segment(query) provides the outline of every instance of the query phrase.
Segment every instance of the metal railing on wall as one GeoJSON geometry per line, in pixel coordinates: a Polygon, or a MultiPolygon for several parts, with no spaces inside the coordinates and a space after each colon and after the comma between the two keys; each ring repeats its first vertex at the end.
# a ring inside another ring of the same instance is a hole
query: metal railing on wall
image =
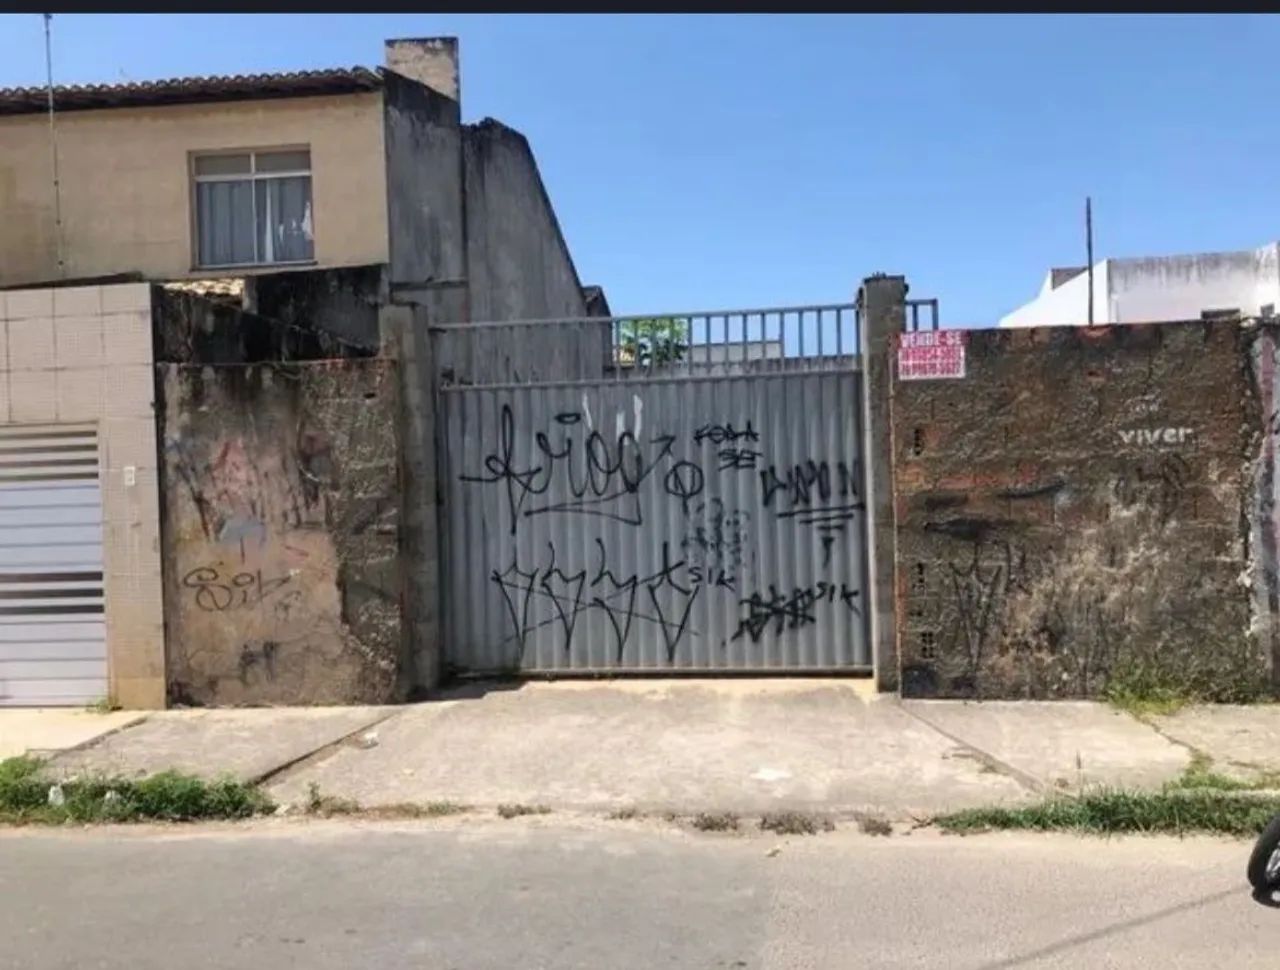
{"type": "Polygon", "coordinates": [[[939,302],[937,298],[928,299],[907,299],[905,305],[905,321],[904,325],[907,332],[938,330],[940,326],[939,319],[939,302]]]}
{"type": "Polygon", "coordinates": [[[856,367],[859,349],[859,310],[851,303],[738,310],[440,325],[431,327],[437,368],[444,385],[480,385],[609,380],[655,380],[747,374],[801,372],[856,367]]]}

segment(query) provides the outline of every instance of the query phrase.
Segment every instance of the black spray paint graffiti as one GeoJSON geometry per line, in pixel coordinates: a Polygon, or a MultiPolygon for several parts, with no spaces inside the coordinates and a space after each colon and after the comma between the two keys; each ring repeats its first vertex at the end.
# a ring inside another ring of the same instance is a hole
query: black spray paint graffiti
{"type": "Polygon", "coordinates": [[[240,609],[253,609],[292,580],[290,575],[264,579],[261,570],[240,572],[225,577],[215,566],[205,565],[191,570],[182,577],[181,585],[195,591],[194,602],[197,607],[206,612],[224,612],[240,609]]]}
{"type": "Polygon", "coordinates": [[[1192,469],[1189,463],[1179,455],[1173,454],[1156,461],[1146,461],[1137,463],[1116,478],[1113,485],[1113,495],[1119,505],[1126,508],[1145,505],[1155,510],[1160,525],[1167,524],[1181,508],[1192,469]]]}
{"type": "Polygon", "coordinates": [[[789,594],[780,592],[771,585],[767,595],[757,592],[740,601],[746,613],[739,621],[738,628],[731,639],[736,640],[746,634],[756,643],[772,622],[775,634],[816,623],[815,607],[823,603],[840,603],[856,614],[861,613],[856,602],[860,592],[845,585],[819,581],[809,588],[795,589],[789,594]]]}
{"type": "Polygon", "coordinates": [[[733,640],[747,636],[754,644],[775,628],[777,635],[818,622],[826,603],[857,612],[857,591],[846,583],[824,579],[780,594],[771,588],[740,600],[743,572],[754,559],[751,549],[755,509],[729,508],[708,490],[704,465],[690,459],[713,451],[718,473],[751,470],[760,473],[733,480],[735,493],[745,493],[778,520],[778,527],[811,526],[821,539],[826,566],[834,542],[862,508],[855,463],[820,460],[768,465],[753,424],[706,423],[689,434],[656,433],[640,438],[638,404],[635,431],[623,430],[621,416],[615,435],[601,434],[584,402],[583,409],[557,412],[549,428],[529,429],[508,404],[499,411],[499,440],[488,449],[479,471],[460,475],[462,482],[497,486],[510,516],[510,535],[528,518],[554,513],[582,517],[532,562],[515,551],[501,554],[487,578],[498,587],[510,626],[514,666],[523,666],[532,645],[585,653],[585,630],[612,630],[608,647],[621,666],[638,629],[671,663],[688,636],[700,636],[690,625],[698,598],[724,589],[744,612],[733,640]],[[637,535],[638,545],[620,548],[593,534],[595,522],[645,526],[645,511],[664,496],[679,501],[685,519],[682,537],[637,535]],[[588,539],[595,549],[584,558],[581,551],[588,539]],[[579,623],[584,614],[597,618],[593,624],[579,623]]]}
{"type": "Polygon", "coordinates": [[[612,441],[593,429],[584,435],[579,430],[581,417],[573,411],[557,415],[556,420],[562,431],[557,442],[541,431],[534,436],[535,457],[522,464],[516,457],[515,419],[510,405],[503,405],[499,449],[484,458],[485,475],[460,475],[464,482],[505,484],[511,520],[510,533],[515,535],[519,518],[551,513],[563,513],[602,517],[637,527],[644,522],[638,493],[642,484],[660,470],[663,491],[684,503],[702,493],[706,481],[700,465],[673,457],[672,450],[677,436],[661,434],[643,443],[630,431],[620,431],[612,441]],[[530,500],[549,492],[559,473],[572,499],[525,507],[530,500]]]}
{"type": "Polygon", "coordinates": [[[708,584],[734,589],[750,542],[750,514],[740,509],[728,510],[720,499],[714,498],[700,503],[685,516],[686,532],[681,542],[681,549],[690,561],[690,575],[699,581],[705,578],[708,584]]]}
{"type": "Polygon", "coordinates": [[[793,518],[798,525],[813,526],[821,537],[824,552],[823,565],[829,565],[836,534],[844,532],[857,513],[865,509],[865,504],[859,497],[857,467],[842,461],[832,462],[812,459],[781,468],[773,465],[759,472],[764,507],[782,509],[776,512],[778,518],[793,518]]]}
{"type": "Polygon", "coordinates": [[[547,564],[523,570],[514,558],[506,571],[494,570],[490,577],[501,589],[518,645],[517,666],[523,657],[531,632],[548,623],[559,623],[563,633],[563,647],[567,653],[572,647],[577,618],[587,609],[603,610],[614,633],[617,662],[621,661],[636,619],[656,625],[663,636],[668,663],[672,661],[681,638],[685,635],[690,613],[702,587],[682,576],[686,561],[671,562],[669,544],[663,542],[660,568],[646,576],[616,574],[607,566],[608,556],[602,540],[596,539],[598,560],[595,570],[567,571],[556,565],[556,550],[549,542],[547,564]],[[550,601],[555,614],[550,620],[538,621],[534,615],[535,596],[550,601]]]}
{"type": "Polygon", "coordinates": [[[1029,568],[1027,550],[1004,540],[987,540],[983,534],[972,540],[971,555],[968,561],[948,563],[950,583],[956,620],[954,635],[966,659],[965,682],[975,683],[987,647],[1002,632],[1004,603],[1014,591],[1025,593],[1029,590],[1029,568]]]}
{"type": "Polygon", "coordinates": [[[757,468],[757,463],[765,455],[761,451],[743,446],[743,442],[758,443],[759,437],[749,420],[741,430],[728,423],[703,425],[694,432],[693,440],[696,445],[700,445],[704,440],[716,445],[728,444],[732,446],[717,449],[718,470],[751,470],[757,468]]]}

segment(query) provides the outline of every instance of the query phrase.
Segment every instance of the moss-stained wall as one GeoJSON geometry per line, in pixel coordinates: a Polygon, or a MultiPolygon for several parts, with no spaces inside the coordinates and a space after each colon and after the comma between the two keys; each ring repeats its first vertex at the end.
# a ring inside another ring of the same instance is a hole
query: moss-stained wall
{"type": "Polygon", "coordinates": [[[965,376],[904,381],[894,369],[892,408],[896,534],[896,602],[903,695],[950,697],[1091,697],[1119,687],[1146,690],[1157,686],[1224,700],[1252,698],[1269,688],[1270,649],[1255,625],[1255,512],[1261,409],[1250,373],[1251,331],[1236,321],[971,332],[965,334],[965,376]]]}
{"type": "Polygon", "coordinates": [[[402,670],[396,381],[391,361],[369,359],[239,366],[159,365],[162,390],[165,602],[170,702],[200,705],[375,703],[398,699],[402,670]]]}

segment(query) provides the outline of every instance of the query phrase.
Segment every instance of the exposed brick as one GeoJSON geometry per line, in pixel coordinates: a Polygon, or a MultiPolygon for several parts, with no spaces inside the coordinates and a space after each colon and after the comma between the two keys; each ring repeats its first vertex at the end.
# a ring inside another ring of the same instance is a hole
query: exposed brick
{"type": "Polygon", "coordinates": [[[1266,681],[1268,661],[1251,631],[1252,589],[1239,578],[1250,569],[1242,522],[1252,491],[1261,410],[1248,376],[1249,336],[1233,321],[1183,324],[969,332],[966,379],[896,382],[892,394],[897,512],[897,585],[903,692],[915,696],[1047,697],[1099,695],[1112,678],[1140,665],[1196,687],[1238,697],[1266,681]],[[905,453],[921,415],[932,412],[923,450],[905,453]]]}

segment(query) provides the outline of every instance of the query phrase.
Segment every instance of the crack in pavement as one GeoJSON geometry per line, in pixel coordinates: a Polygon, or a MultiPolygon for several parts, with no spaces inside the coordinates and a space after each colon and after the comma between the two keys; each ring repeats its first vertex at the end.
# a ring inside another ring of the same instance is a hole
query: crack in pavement
{"type": "Polygon", "coordinates": [[[1034,794],[1045,794],[1052,790],[1046,782],[1000,759],[934,723],[919,713],[898,703],[896,706],[906,714],[936,733],[960,747],[977,761],[993,771],[1012,779],[1034,794]]]}
{"type": "Polygon", "coordinates": [[[300,769],[322,761],[330,757],[355,736],[369,731],[404,713],[406,708],[400,708],[392,711],[370,722],[366,723],[335,739],[276,766],[250,779],[248,783],[261,786],[269,782],[280,781],[295,769],[300,769]]]}

